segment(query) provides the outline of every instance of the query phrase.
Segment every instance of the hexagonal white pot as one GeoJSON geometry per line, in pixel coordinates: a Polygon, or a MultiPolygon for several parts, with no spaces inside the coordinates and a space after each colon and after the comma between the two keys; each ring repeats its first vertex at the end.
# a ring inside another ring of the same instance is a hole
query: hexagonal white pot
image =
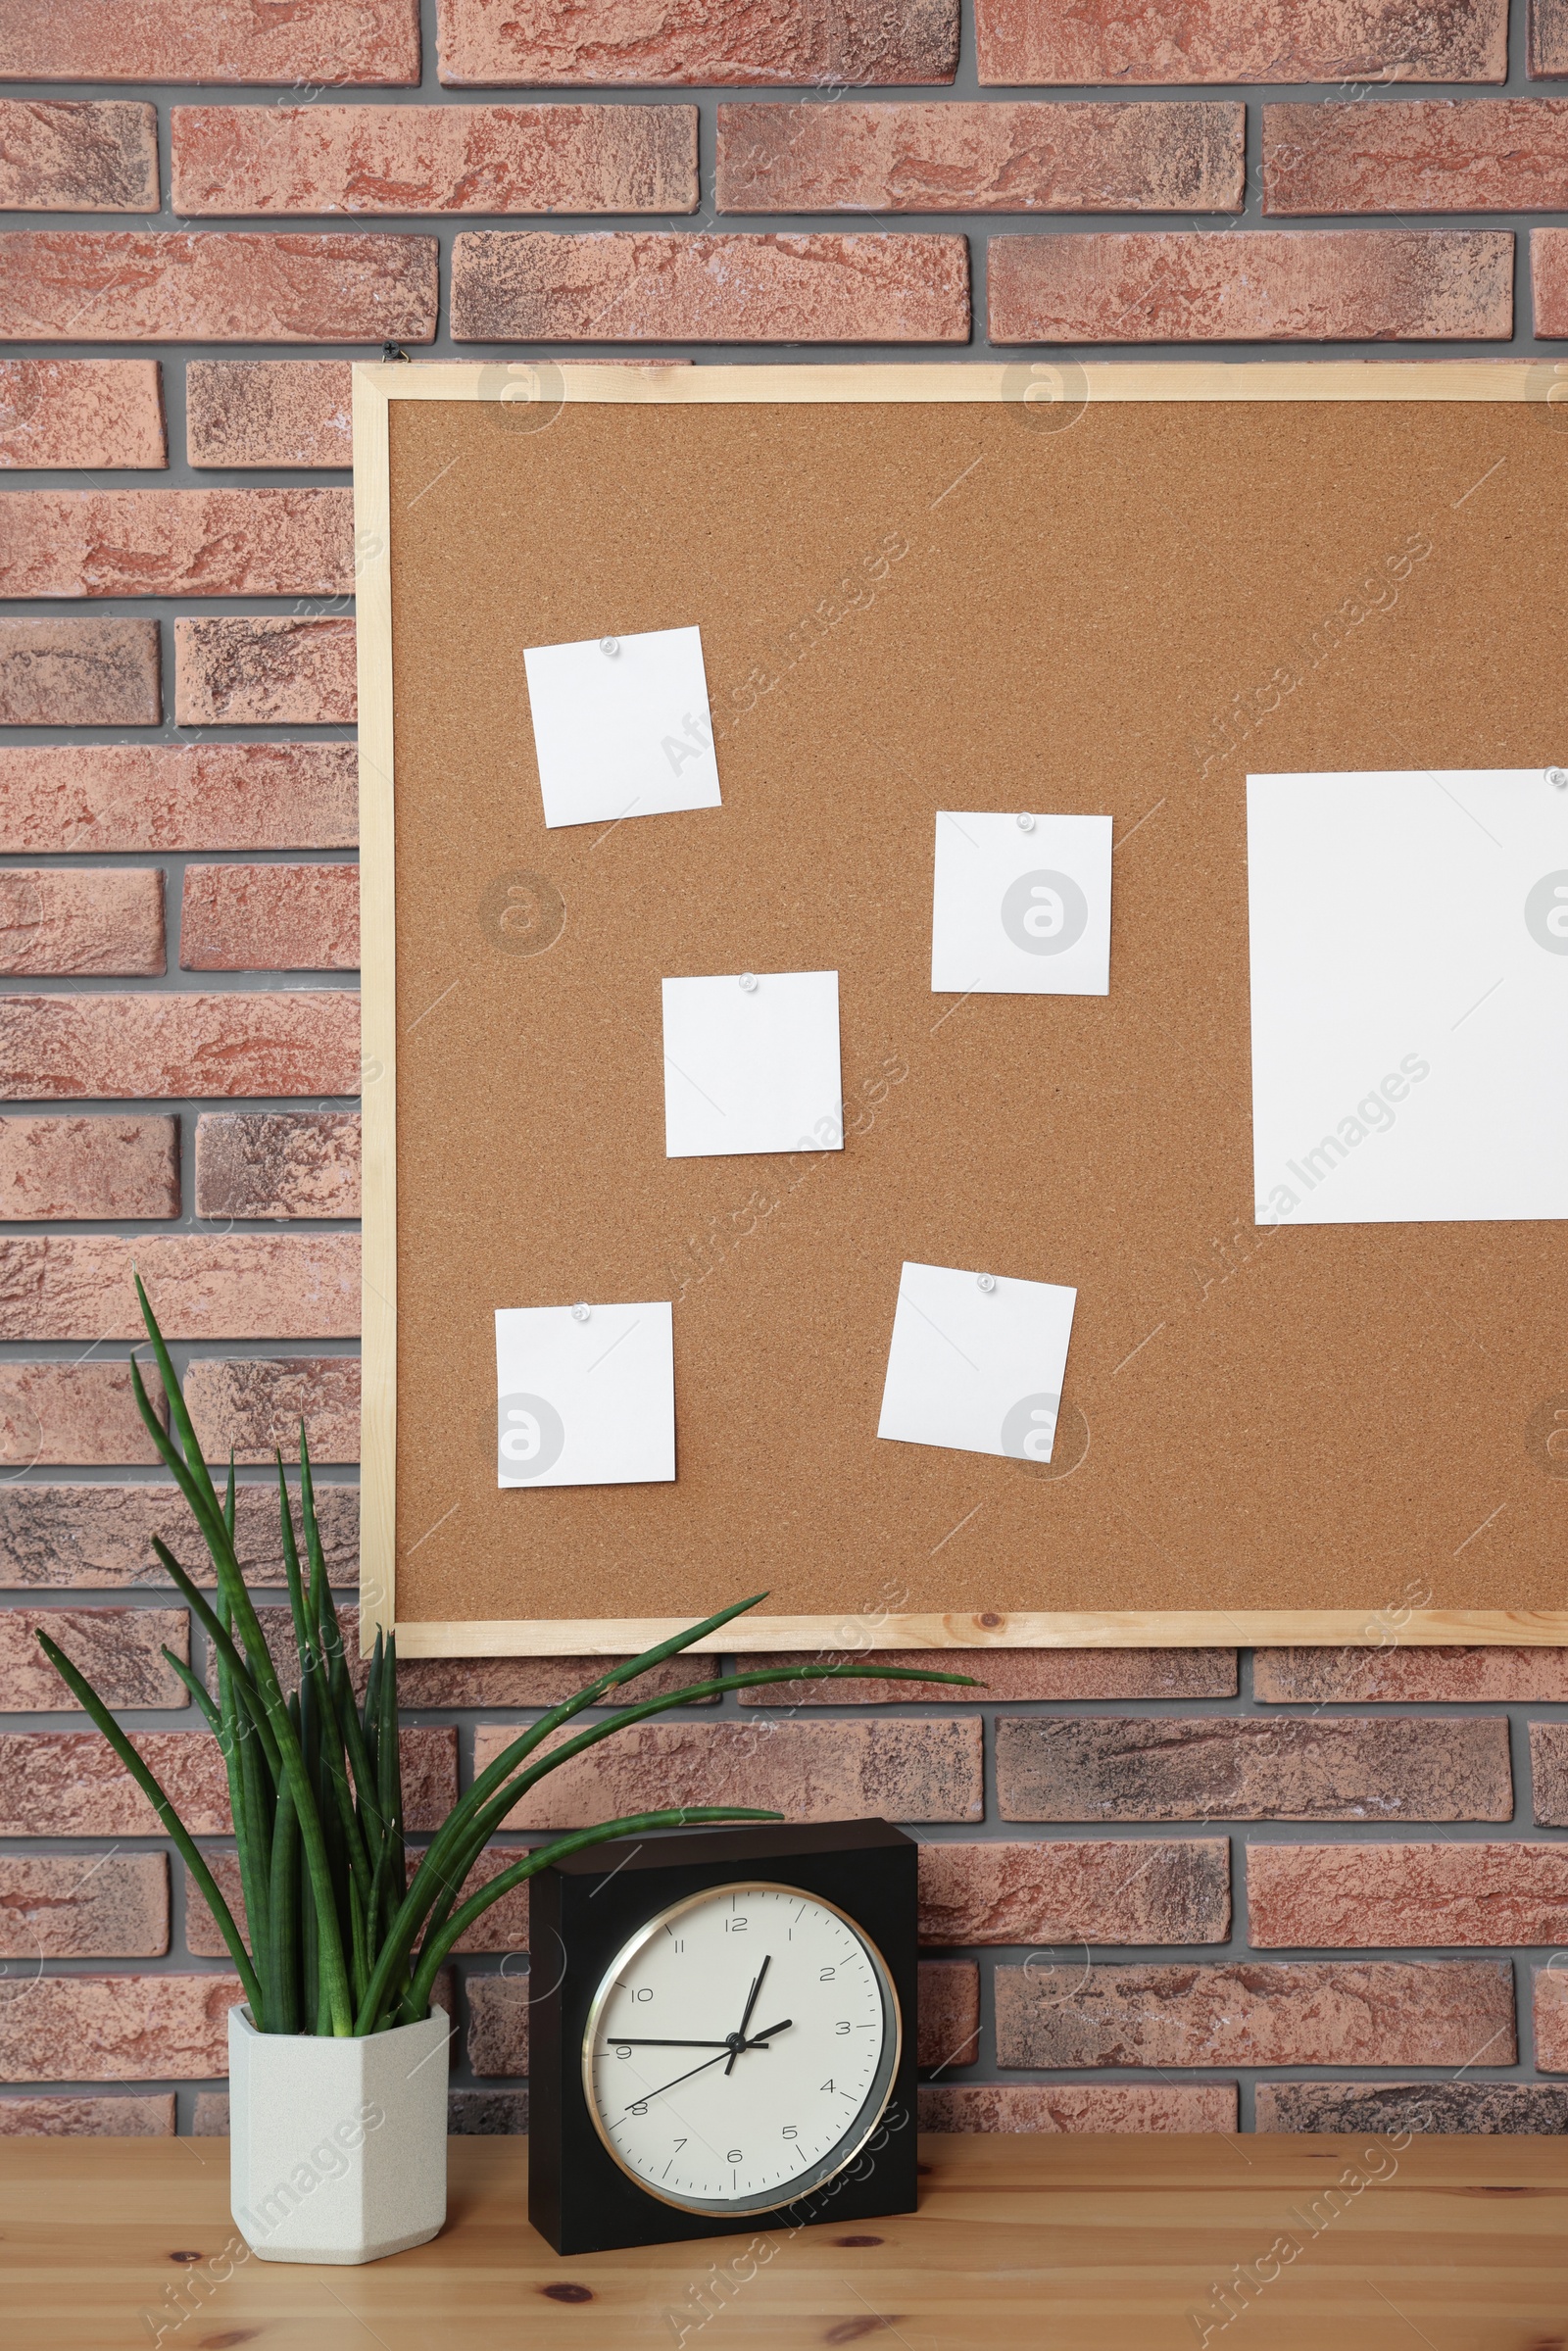
{"type": "Polygon", "coordinates": [[[247,2243],[264,2260],[351,2265],[371,2261],[426,2241],[438,2233],[446,2218],[447,2015],[437,2008],[422,2022],[359,2039],[265,2034],[255,2029],[247,2007],[229,2008],[231,2212],[247,2243]]]}

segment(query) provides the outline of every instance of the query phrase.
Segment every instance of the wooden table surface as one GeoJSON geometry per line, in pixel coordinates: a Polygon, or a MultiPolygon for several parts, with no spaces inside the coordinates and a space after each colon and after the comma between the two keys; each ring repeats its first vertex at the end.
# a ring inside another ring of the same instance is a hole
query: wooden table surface
{"type": "Polygon", "coordinates": [[[1568,2351],[1568,2144],[1551,2137],[1421,2138],[1402,2151],[1377,2137],[976,2136],[922,2139],[923,2204],[917,2217],[771,2234],[773,2257],[718,2294],[713,2279],[745,2257],[746,2237],[560,2261],[525,2223],[526,2140],[477,2137],[452,2140],[450,2225],[433,2243],[364,2269],[315,2268],[245,2261],[228,2212],[226,2140],[0,2140],[0,2336],[10,2351],[541,2351],[725,2350],[883,2343],[892,2351],[1171,2351],[1203,2343],[1241,2351],[1568,2351]],[[1299,2245],[1294,2258],[1268,2257],[1282,2237],[1299,2245]],[[1237,2264],[1254,2270],[1238,2300],[1237,2264]],[[1230,2285],[1232,2318],[1214,2289],[1230,2285]]]}

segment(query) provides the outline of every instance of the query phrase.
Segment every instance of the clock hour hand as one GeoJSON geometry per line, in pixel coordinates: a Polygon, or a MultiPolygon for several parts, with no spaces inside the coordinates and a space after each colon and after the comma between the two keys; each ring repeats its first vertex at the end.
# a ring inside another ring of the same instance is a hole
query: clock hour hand
{"type": "Polygon", "coordinates": [[[631,2037],[612,2033],[606,2036],[606,2047],[666,2046],[686,2048],[690,2047],[727,2050],[733,2045],[730,2040],[631,2037]]]}
{"type": "Polygon", "coordinates": [[[748,2048],[765,2047],[773,2036],[792,2027],[794,2020],[786,2019],[763,2032],[751,2035],[744,2045],[748,2048]]]}

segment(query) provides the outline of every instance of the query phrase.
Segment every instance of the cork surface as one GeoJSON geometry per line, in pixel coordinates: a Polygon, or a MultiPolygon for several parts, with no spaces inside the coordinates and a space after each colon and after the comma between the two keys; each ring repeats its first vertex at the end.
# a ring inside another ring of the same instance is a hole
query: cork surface
{"type": "Polygon", "coordinates": [[[1548,764],[1568,739],[1556,544],[1568,441],[1532,406],[1091,406],[1079,418],[1013,406],[567,406],[540,430],[535,411],[411,400],[390,407],[398,937],[398,1615],[401,1621],[695,1615],[765,1586],[771,1612],[1556,1606],[1568,1491],[1531,1432],[1562,1387],[1564,1239],[1548,1224],[1255,1229],[1251,1209],[1244,774],[1255,770],[1548,764]],[[543,826],[521,658],[524,646],[700,623],[724,808],[548,833],[543,826]],[[678,1478],[665,1487],[496,1491],[493,1308],[576,1299],[674,1299],[678,1478]],[[933,816],[938,808],[1110,812],[1116,832],[1108,998],[933,997],[929,963],[933,816]],[[842,1153],[670,1161],[663,1156],[660,979],[743,970],[838,969],[848,1139],[842,1153]],[[880,1442],[874,1432],[903,1258],[1077,1285],[1079,1297],[1054,1463],[1036,1465],[880,1442]],[[526,874],[532,953],[504,951],[495,906],[526,874]]]}

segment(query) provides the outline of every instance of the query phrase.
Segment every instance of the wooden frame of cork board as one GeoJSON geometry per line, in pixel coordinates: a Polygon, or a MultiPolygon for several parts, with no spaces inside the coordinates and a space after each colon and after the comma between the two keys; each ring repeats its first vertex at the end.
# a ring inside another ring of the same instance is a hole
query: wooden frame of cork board
{"type": "Polygon", "coordinates": [[[1255,1228],[1251,1215],[1244,774],[1251,770],[1546,765],[1568,739],[1558,540],[1568,450],[1552,362],[663,367],[381,365],[355,367],[365,1005],[364,1610],[412,1655],[623,1653],[760,1587],[770,1600],[715,1645],[755,1648],[1568,1641],[1562,1553],[1568,1488],[1547,1439],[1568,1417],[1568,1247],[1550,1224],[1255,1228]],[[933,997],[928,960],[933,812],[942,807],[1108,811],[1115,821],[1112,988],[1108,998],[933,997]],[[496,1491],[492,1308],[581,1298],[674,1299],[678,1475],[670,1486],[496,1491]],[[552,833],[543,827],[521,659],[524,646],[700,622],[724,807],[552,833]],[[790,1158],[664,1159],[659,978],[751,967],[840,970],[847,1149],[790,1158]],[[903,1258],[1075,1283],[1079,1299],[1054,1459],[1049,1467],[878,1441],[874,1428],[903,1258]],[[503,953],[497,907],[517,888],[538,953],[503,953]]]}

